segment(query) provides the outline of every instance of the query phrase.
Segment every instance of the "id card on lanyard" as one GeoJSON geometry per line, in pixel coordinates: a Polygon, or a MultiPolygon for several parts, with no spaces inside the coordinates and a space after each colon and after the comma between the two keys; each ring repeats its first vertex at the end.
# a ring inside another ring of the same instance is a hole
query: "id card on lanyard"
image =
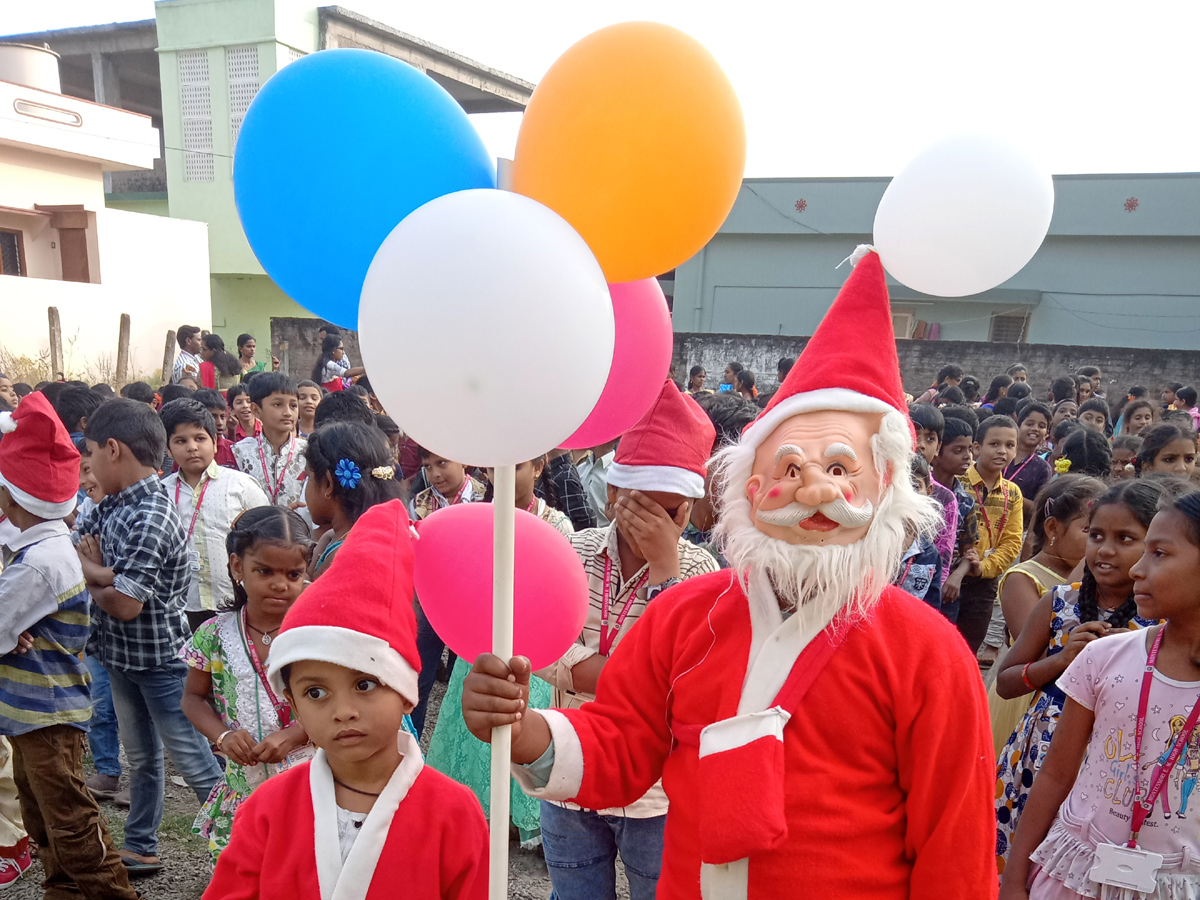
{"type": "Polygon", "coordinates": [[[1004,490],[1004,505],[996,533],[992,533],[991,521],[986,508],[986,501],[980,485],[974,485],[973,490],[978,501],[979,513],[982,518],[989,537],[990,546],[988,555],[995,550],[995,546],[1006,525],[1010,507],[1010,496],[1008,491],[1004,490]]]}
{"type": "MultiPolygon", "coordinates": [[[[190,546],[192,537],[211,478],[205,480],[196,499],[193,511],[186,534],[189,547],[188,551],[189,561],[189,566],[192,572],[200,572],[200,556],[198,551],[190,546]]],[[[177,508],[179,503],[182,477],[181,472],[176,483],[175,496],[175,504],[177,508]]]]}
{"type": "Polygon", "coordinates": [[[259,433],[258,440],[258,449],[264,477],[264,481],[272,503],[276,505],[278,497],[282,490],[288,469],[293,459],[296,440],[294,434],[290,439],[287,460],[279,470],[273,486],[271,475],[268,469],[263,443],[263,437],[259,433]]]}
{"type": "Polygon", "coordinates": [[[628,615],[637,599],[637,594],[647,582],[649,577],[649,570],[646,571],[632,588],[626,601],[617,617],[616,623],[611,632],[609,631],[610,601],[612,566],[611,558],[606,555],[605,561],[601,616],[600,656],[609,656],[613,645],[628,615]]]}

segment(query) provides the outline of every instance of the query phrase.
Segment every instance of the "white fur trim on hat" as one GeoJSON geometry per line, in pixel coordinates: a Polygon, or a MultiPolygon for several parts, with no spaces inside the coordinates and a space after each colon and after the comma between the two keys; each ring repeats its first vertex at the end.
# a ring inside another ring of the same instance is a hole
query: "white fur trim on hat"
{"type": "Polygon", "coordinates": [[[6,411],[0,413],[0,433],[9,433],[14,432],[17,428],[19,423],[13,418],[12,412],[6,411]]]}
{"type": "Polygon", "coordinates": [[[657,466],[625,465],[614,462],[610,466],[607,476],[608,485],[617,488],[621,488],[676,493],[694,499],[703,497],[705,493],[704,478],[700,474],[687,469],[669,466],[657,466]]]}
{"type": "Polygon", "coordinates": [[[372,675],[416,705],[419,701],[417,672],[398,651],[381,638],[348,628],[308,625],[284,630],[272,643],[269,659],[268,676],[273,688],[282,695],[284,688],[281,672],[284,666],[307,660],[327,662],[372,675]]]}
{"type": "Polygon", "coordinates": [[[7,488],[15,501],[24,509],[33,515],[43,519],[60,519],[69,515],[76,509],[77,503],[76,497],[72,497],[66,501],[55,503],[38,498],[15,486],[0,471],[0,484],[7,488]]]}
{"type": "Polygon", "coordinates": [[[802,413],[832,410],[854,412],[879,413],[900,412],[895,407],[883,400],[844,388],[826,388],[795,394],[783,400],[753,421],[744,431],[740,444],[749,447],[757,447],[785,420],[802,413]]]}

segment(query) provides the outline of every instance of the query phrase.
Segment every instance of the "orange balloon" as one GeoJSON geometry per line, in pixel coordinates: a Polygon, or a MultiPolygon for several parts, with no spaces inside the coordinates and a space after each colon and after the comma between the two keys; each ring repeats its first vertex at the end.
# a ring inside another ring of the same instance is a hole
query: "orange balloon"
{"type": "Polygon", "coordinates": [[[513,189],[546,205],[564,217],[588,243],[610,283],[633,281],[665,273],[693,256],[713,237],[730,211],[740,187],[745,161],[745,124],[733,86],[710,53],[694,39],[672,27],[656,23],[630,22],[603,28],[573,45],[554,63],[535,89],[520,126],[513,168],[513,189]]]}

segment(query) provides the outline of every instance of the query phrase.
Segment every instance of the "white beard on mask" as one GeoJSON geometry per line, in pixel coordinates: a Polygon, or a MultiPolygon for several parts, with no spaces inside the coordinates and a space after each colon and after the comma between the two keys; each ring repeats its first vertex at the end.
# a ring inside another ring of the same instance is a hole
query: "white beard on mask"
{"type": "Polygon", "coordinates": [[[803,631],[811,623],[818,628],[840,616],[839,622],[857,622],[869,614],[892,579],[915,534],[933,535],[944,521],[939,503],[914,491],[909,474],[911,440],[906,422],[899,416],[885,415],[880,434],[873,439],[876,466],[883,470],[891,462],[892,482],[883,492],[866,535],[855,543],[840,545],[793,544],[768,536],[755,526],[746,487],[753,470],[756,448],[737,445],[722,450],[712,461],[718,521],[714,529],[721,550],[746,589],[748,571],[766,572],[783,609],[796,611],[803,631]]]}

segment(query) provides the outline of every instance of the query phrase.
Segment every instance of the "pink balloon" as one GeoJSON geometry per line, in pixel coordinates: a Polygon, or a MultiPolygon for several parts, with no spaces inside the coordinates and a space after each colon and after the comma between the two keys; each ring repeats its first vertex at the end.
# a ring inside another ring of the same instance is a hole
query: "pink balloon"
{"type": "MultiPolygon", "coordinates": [[[[434,631],[460,656],[472,663],[479,654],[492,649],[493,505],[479,502],[445,507],[417,524],[419,539],[414,542],[414,583],[419,602],[434,631]]],[[[535,671],[557,661],[581,634],[588,608],[588,583],[581,561],[570,543],[548,523],[523,510],[515,510],[514,653],[528,657],[535,671]]]]}
{"type": "Polygon", "coordinates": [[[594,447],[618,437],[640,419],[658,396],[669,370],[673,347],[672,325],[665,297],[656,278],[609,285],[615,320],[615,342],[613,362],[602,394],[586,420],[563,444],[564,448],[581,449],[594,447]]]}

